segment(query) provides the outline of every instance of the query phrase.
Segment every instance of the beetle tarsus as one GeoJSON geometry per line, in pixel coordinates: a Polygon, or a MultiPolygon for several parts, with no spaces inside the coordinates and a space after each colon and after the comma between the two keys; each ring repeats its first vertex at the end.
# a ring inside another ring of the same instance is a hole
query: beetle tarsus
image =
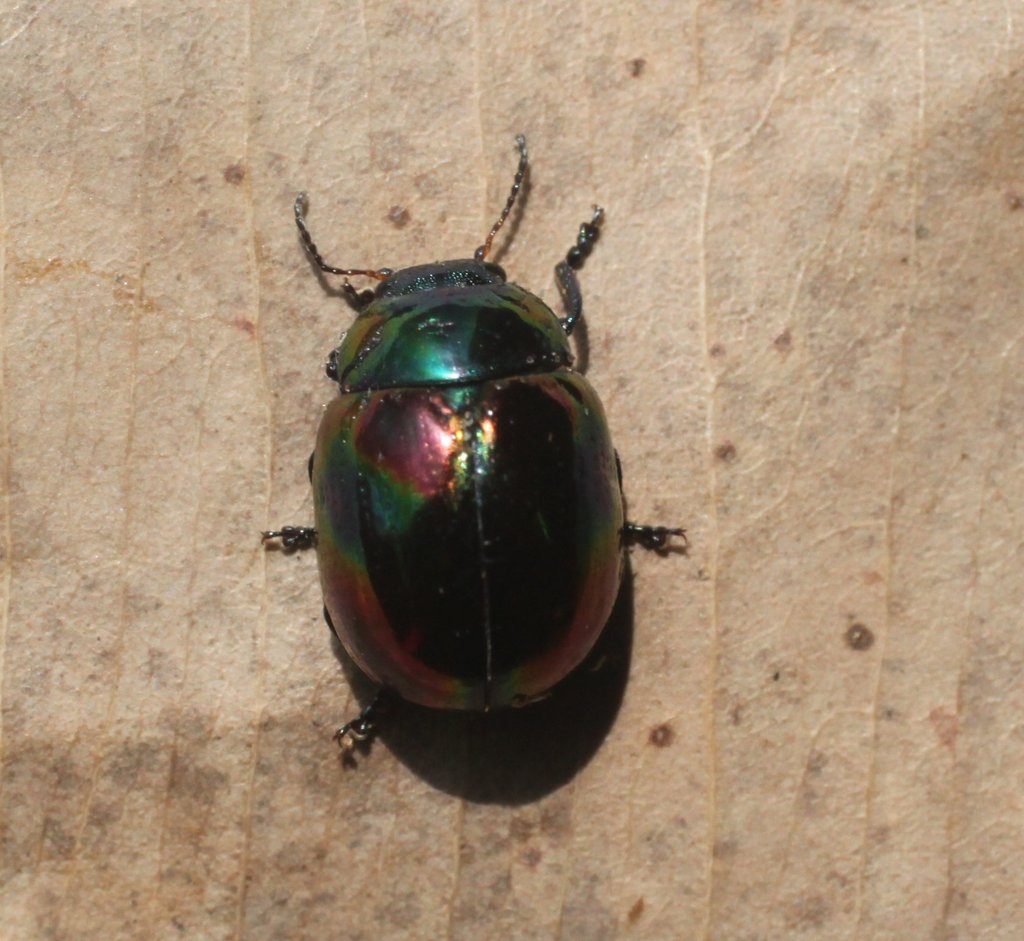
{"type": "Polygon", "coordinates": [[[631,545],[639,545],[643,548],[663,554],[674,548],[671,544],[672,537],[679,537],[682,541],[681,549],[684,553],[689,546],[689,542],[684,529],[645,525],[626,522],[622,531],[624,541],[631,545]]]}
{"type": "Polygon", "coordinates": [[[273,540],[280,540],[281,548],[287,552],[313,548],[316,543],[316,529],[312,527],[290,526],[284,526],[279,530],[265,531],[261,533],[263,543],[267,544],[273,540]]]}
{"type": "Polygon", "coordinates": [[[594,206],[591,220],[580,225],[576,241],[567,253],[565,259],[556,266],[555,271],[557,281],[567,315],[561,324],[566,335],[570,335],[582,314],[582,295],[575,272],[581,267],[591,251],[600,234],[599,227],[603,219],[604,211],[600,206],[594,206]]]}
{"type": "Polygon", "coordinates": [[[362,709],[358,716],[336,730],[333,737],[343,751],[347,753],[357,746],[368,742],[376,732],[378,720],[382,711],[382,693],[378,692],[372,701],[362,709]]]}

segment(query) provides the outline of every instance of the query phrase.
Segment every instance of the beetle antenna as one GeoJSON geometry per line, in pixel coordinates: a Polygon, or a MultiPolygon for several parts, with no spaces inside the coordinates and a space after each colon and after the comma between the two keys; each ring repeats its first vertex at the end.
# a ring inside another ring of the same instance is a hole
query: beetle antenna
{"type": "Polygon", "coordinates": [[[385,279],[393,273],[392,269],[384,268],[376,270],[354,269],[343,269],[330,266],[324,261],[310,235],[303,218],[308,206],[307,193],[301,192],[296,197],[294,205],[295,220],[305,249],[321,271],[331,274],[345,276],[366,276],[380,281],[385,279]]]}
{"type": "Polygon", "coordinates": [[[497,220],[491,229],[483,245],[477,248],[474,254],[474,259],[479,262],[484,261],[490,250],[494,238],[505,222],[511,211],[520,192],[528,167],[528,157],[525,136],[520,134],[514,139],[520,154],[517,170],[505,205],[497,220]]]}

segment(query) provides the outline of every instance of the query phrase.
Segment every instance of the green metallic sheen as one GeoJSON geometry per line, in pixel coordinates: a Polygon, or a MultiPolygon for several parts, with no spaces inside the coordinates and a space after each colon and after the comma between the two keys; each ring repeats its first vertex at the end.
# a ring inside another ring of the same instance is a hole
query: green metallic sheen
{"type": "MultiPolygon", "coordinates": [[[[495,279],[494,283],[461,285],[390,295],[388,281],[384,282],[375,300],[360,314],[335,351],[340,389],[343,393],[374,389],[469,383],[509,376],[546,372],[569,365],[572,360],[568,340],[557,318],[543,301],[517,285],[495,279]]],[[[421,266],[430,271],[438,266],[421,266]]]]}

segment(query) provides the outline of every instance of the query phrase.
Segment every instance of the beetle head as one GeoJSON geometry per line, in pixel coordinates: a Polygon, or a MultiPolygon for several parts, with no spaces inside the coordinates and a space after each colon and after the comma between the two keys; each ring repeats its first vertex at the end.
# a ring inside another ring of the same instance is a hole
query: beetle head
{"type": "Polygon", "coordinates": [[[459,259],[409,267],[396,271],[380,282],[375,291],[376,298],[390,298],[438,290],[484,285],[498,285],[506,283],[505,271],[497,264],[469,259],[459,259]]]}

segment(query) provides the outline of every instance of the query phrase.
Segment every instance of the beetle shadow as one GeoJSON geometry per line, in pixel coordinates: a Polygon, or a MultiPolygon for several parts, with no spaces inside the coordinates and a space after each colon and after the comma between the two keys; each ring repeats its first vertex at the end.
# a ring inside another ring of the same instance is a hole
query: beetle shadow
{"type": "MultiPolygon", "coordinates": [[[[475,713],[422,707],[391,698],[378,726],[377,747],[385,746],[414,773],[435,788],[473,802],[514,805],[535,801],[566,784],[590,761],[606,737],[618,713],[629,674],[633,628],[633,597],[632,576],[627,555],[620,591],[608,623],[588,657],[542,701],[520,708],[508,708],[490,713],[475,713]]],[[[349,658],[335,638],[334,648],[361,706],[372,701],[376,689],[349,658]]],[[[352,765],[373,759],[373,744],[347,760],[352,765]]]]}

